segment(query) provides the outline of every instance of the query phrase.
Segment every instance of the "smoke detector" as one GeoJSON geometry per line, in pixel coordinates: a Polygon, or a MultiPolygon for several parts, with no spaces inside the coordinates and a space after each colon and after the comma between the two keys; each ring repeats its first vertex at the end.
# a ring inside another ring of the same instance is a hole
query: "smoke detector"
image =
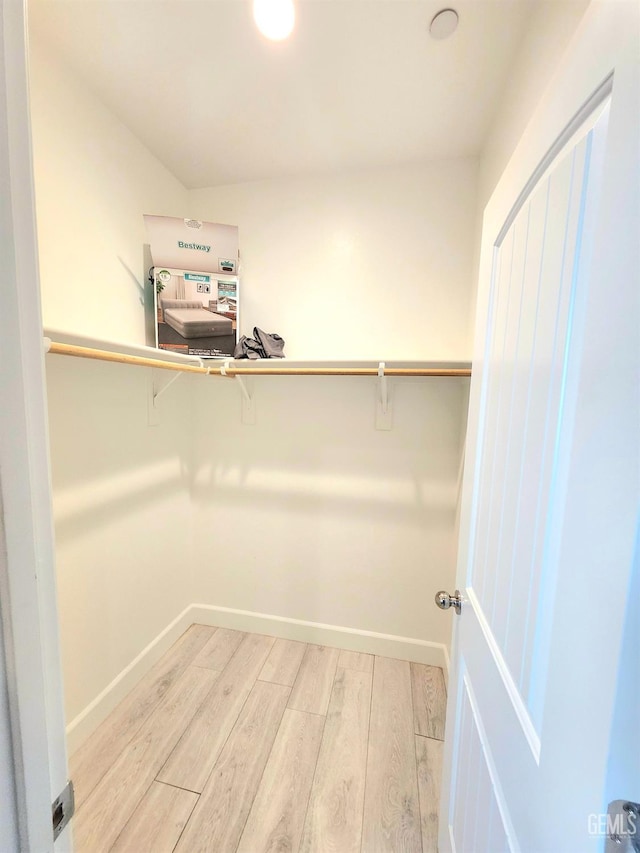
{"type": "Polygon", "coordinates": [[[429,27],[430,33],[433,38],[440,40],[446,39],[454,33],[458,25],[459,17],[457,12],[452,9],[443,9],[434,16],[429,27]]]}

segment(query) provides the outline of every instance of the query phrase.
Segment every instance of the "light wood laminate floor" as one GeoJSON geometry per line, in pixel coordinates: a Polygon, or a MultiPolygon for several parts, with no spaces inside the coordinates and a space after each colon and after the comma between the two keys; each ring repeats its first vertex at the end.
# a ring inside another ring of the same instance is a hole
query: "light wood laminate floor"
{"type": "Polygon", "coordinates": [[[442,669],[404,661],[194,624],[173,646],[70,760],[78,807],[73,827],[77,853],[205,853],[435,853],[446,697],[442,669]]]}

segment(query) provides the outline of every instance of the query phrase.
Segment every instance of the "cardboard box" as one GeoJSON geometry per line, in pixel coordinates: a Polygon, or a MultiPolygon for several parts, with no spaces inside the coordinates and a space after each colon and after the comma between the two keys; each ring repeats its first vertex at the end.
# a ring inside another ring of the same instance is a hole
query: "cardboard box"
{"type": "Polygon", "coordinates": [[[237,342],[239,310],[238,249],[238,227],[170,217],[145,215],[144,219],[149,238],[153,265],[153,277],[156,342],[157,348],[205,358],[232,357],[237,342]]]}

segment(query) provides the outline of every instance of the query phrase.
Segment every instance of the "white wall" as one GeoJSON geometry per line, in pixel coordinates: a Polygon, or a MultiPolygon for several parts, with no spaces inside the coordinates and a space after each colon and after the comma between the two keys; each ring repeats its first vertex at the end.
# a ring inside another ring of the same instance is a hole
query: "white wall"
{"type": "Polygon", "coordinates": [[[263,181],[190,191],[191,216],[236,224],[240,230],[242,301],[241,331],[250,335],[254,325],[285,337],[287,357],[301,359],[469,359],[472,345],[468,336],[476,202],[477,164],[473,159],[432,162],[425,165],[301,179],[263,181]]]}
{"type": "MultiPolygon", "coordinates": [[[[190,571],[190,522],[189,473],[191,393],[187,382],[174,387],[160,427],[147,426],[148,371],[48,357],[47,367],[60,615],[68,723],[75,718],[194,597],[190,571]]],[[[144,344],[144,236],[143,212],[181,214],[187,210],[187,191],[113,115],[36,42],[30,46],[31,85],[38,226],[44,323],[54,328],[144,344]]]]}
{"type": "Polygon", "coordinates": [[[197,513],[194,562],[205,601],[232,608],[448,644],[453,620],[433,605],[435,590],[450,587],[454,577],[454,527],[461,440],[461,411],[466,404],[467,380],[450,379],[392,379],[394,428],[390,432],[374,430],[375,379],[259,377],[253,385],[257,414],[256,426],[241,425],[239,391],[231,382],[217,381],[196,396],[196,472],[194,492],[197,513]]]}
{"type": "Polygon", "coordinates": [[[191,473],[191,391],[187,377],[173,386],[162,401],[161,425],[148,427],[147,396],[150,371],[123,366],[47,356],[47,369],[60,619],[68,724],[195,598],[194,579],[191,566],[191,511],[189,494],[191,473]]]}
{"type": "Polygon", "coordinates": [[[43,320],[48,327],[141,344],[145,343],[144,287],[146,271],[142,248],[146,240],[143,213],[187,215],[187,191],[141,142],[76,79],[72,77],[36,38],[31,44],[30,66],[37,214],[40,255],[43,320]]]}
{"type": "Polygon", "coordinates": [[[480,162],[479,188],[478,199],[483,209],[510,159],[530,119],[541,100],[554,75],[557,66],[589,4],[589,0],[540,0],[534,6],[521,44],[484,144],[480,162]]]}
{"type": "MultiPolygon", "coordinates": [[[[456,492],[467,389],[465,381],[424,379],[394,382],[394,430],[384,433],[374,430],[374,381],[261,379],[254,382],[258,425],[244,428],[240,423],[238,389],[219,383],[196,396],[196,564],[204,600],[232,608],[448,644],[452,620],[431,606],[435,590],[453,584],[456,492]]],[[[190,191],[192,216],[240,225],[243,331],[250,335],[254,324],[285,337],[287,357],[303,359],[468,359],[471,345],[466,336],[470,304],[477,166],[474,160],[454,160],[409,167],[300,179],[265,181],[190,191]]]]}

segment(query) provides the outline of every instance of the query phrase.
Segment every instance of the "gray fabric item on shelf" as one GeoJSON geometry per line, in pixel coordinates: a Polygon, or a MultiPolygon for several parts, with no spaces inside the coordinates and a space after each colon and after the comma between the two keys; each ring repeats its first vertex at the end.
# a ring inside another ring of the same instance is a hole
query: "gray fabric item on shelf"
{"type": "Polygon", "coordinates": [[[258,359],[263,357],[262,353],[262,349],[259,343],[253,339],[246,336],[241,336],[234,350],[234,359],[258,359]]]}
{"type": "Polygon", "coordinates": [[[275,333],[267,333],[257,327],[254,327],[254,337],[258,340],[262,347],[266,358],[284,358],[284,347],[285,343],[284,339],[275,333]]]}
{"type": "Polygon", "coordinates": [[[254,331],[255,338],[249,338],[246,336],[242,336],[235,347],[234,354],[235,359],[284,358],[284,347],[285,341],[278,335],[274,333],[266,333],[255,326],[254,331]]]}

